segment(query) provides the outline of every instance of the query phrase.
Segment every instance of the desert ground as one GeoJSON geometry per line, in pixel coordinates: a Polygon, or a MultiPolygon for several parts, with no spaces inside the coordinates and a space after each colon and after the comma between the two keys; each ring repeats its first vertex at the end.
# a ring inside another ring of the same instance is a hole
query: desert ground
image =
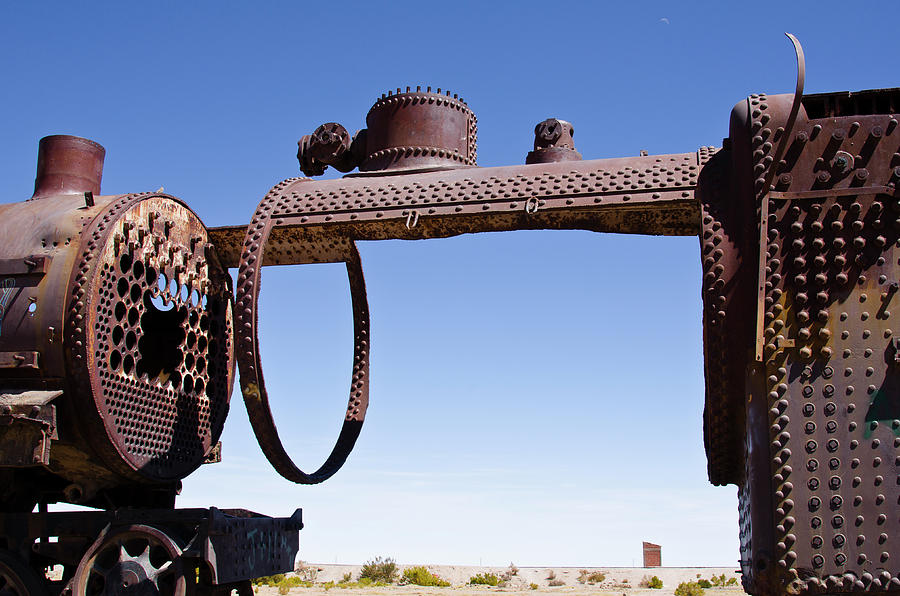
{"type": "MultiPolygon", "coordinates": [[[[346,596],[368,596],[373,595],[396,596],[426,595],[431,596],[463,596],[467,595],[488,596],[493,592],[511,595],[560,594],[619,596],[672,596],[679,583],[723,575],[727,578],[737,578],[737,583],[725,588],[707,588],[704,596],[737,596],[743,593],[740,584],[740,575],[734,567],[706,567],[686,568],[670,567],[648,568],[578,567],[520,567],[503,588],[468,584],[469,578],[477,574],[492,573],[499,575],[509,572],[509,567],[493,567],[438,565],[424,565],[433,573],[450,582],[452,587],[428,587],[413,585],[395,585],[383,587],[342,587],[337,583],[349,572],[354,580],[358,578],[361,566],[307,563],[304,577],[315,578],[313,587],[292,587],[287,593],[314,596],[337,596],[346,591],[346,596]],[[594,584],[581,583],[577,580],[583,569],[602,572],[607,578],[602,582],[594,584]],[[661,589],[639,588],[642,578],[656,575],[664,582],[661,589]],[[549,586],[554,579],[564,585],[549,586]],[[538,586],[536,590],[531,588],[532,583],[538,586]],[[335,582],[333,588],[329,582],[335,582]]],[[[255,588],[259,596],[274,596],[279,594],[278,588],[263,585],[255,588]]],[[[399,573],[404,569],[414,565],[398,565],[399,573]]]]}

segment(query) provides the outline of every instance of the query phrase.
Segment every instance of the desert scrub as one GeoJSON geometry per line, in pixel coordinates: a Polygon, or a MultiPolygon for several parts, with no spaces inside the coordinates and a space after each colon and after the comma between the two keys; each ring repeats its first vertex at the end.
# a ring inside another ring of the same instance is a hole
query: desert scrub
{"type": "Polygon", "coordinates": [[[263,576],[252,580],[252,585],[274,585],[281,581],[285,578],[285,574],[278,574],[270,576],[263,576]]]}
{"type": "Polygon", "coordinates": [[[529,584],[529,588],[532,590],[538,590],[539,588],[538,584],[532,582],[532,583],[529,584]]]}
{"type": "Polygon", "coordinates": [[[711,588],[712,586],[711,582],[705,579],[701,578],[702,579],[698,579],[696,583],[702,588],[705,589],[711,588]]]}
{"type": "Polygon", "coordinates": [[[360,580],[365,579],[370,579],[373,583],[382,582],[388,584],[394,583],[398,572],[396,563],[392,558],[388,557],[383,559],[379,556],[363,565],[360,572],[360,580]]]}
{"type": "Polygon", "coordinates": [[[449,587],[450,583],[431,572],[425,566],[414,566],[404,570],[402,574],[402,580],[408,583],[423,586],[449,587]]]}
{"type": "Polygon", "coordinates": [[[723,587],[735,585],[737,584],[737,578],[733,577],[726,579],[726,575],[724,573],[717,576],[713,575],[709,581],[712,587],[723,587]]]}
{"type": "Polygon", "coordinates": [[[277,574],[270,576],[265,576],[252,580],[252,584],[257,585],[267,585],[275,587],[285,584],[291,587],[300,586],[311,586],[312,582],[296,576],[287,576],[284,574],[277,574]]]}
{"type": "Polygon", "coordinates": [[[661,579],[657,576],[649,577],[645,575],[640,581],[639,586],[643,588],[656,589],[660,589],[663,587],[663,583],[661,579]]]}
{"type": "Polygon", "coordinates": [[[314,583],[297,576],[286,576],[283,574],[276,574],[276,575],[257,578],[251,582],[256,586],[265,585],[271,586],[277,588],[279,594],[287,594],[292,587],[312,587],[314,583]]]}
{"type": "Polygon", "coordinates": [[[343,584],[350,583],[352,580],[352,574],[351,572],[347,572],[343,574],[342,579],[337,583],[343,584]]]}
{"type": "Polygon", "coordinates": [[[583,584],[587,583],[590,584],[600,583],[604,581],[607,577],[601,572],[597,571],[591,572],[587,570],[580,570],[579,574],[578,581],[583,584]]]}
{"type": "Polygon", "coordinates": [[[493,573],[486,572],[477,574],[469,578],[469,585],[481,585],[498,586],[501,581],[500,577],[493,573]]]}
{"type": "Polygon", "coordinates": [[[295,574],[304,581],[315,582],[317,578],[318,567],[311,567],[301,560],[297,564],[295,567],[295,574]]]}
{"type": "Polygon", "coordinates": [[[704,593],[704,589],[700,586],[698,582],[693,581],[691,582],[681,582],[674,591],[675,596],[702,596],[704,593]]]}
{"type": "Polygon", "coordinates": [[[361,577],[358,581],[354,583],[344,584],[343,587],[356,587],[360,588],[373,587],[382,587],[387,586],[392,584],[382,581],[376,581],[368,577],[361,577]]]}
{"type": "Polygon", "coordinates": [[[505,587],[512,578],[512,577],[517,575],[519,571],[518,567],[516,567],[514,563],[511,562],[507,570],[500,574],[500,586],[505,587]]]}
{"type": "Polygon", "coordinates": [[[557,578],[549,581],[548,585],[552,587],[562,586],[566,583],[562,580],[557,578]]]}

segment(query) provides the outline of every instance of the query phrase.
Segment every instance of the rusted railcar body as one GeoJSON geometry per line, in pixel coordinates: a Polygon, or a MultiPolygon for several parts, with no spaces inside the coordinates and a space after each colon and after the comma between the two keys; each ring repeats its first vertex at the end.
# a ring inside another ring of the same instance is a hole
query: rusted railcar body
{"type": "MultiPolygon", "coordinates": [[[[0,439],[18,446],[17,459],[0,462],[9,479],[2,506],[19,510],[0,519],[9,552],[0,552],[0,569],[27,571],[49,561],[52,548],[42,542],[49,516],[23,512],[48,500],[140,506],[143,522],[100,510],[85,530],[76,519],[57,535],[81,532],[70,588],[81,594],[100,551],[118,548],[135,528],[117,527],[108,540],[98,527],[111,515],[137,526],[141,540],[165,551],[171,561],[211,560],[188,546],[203,540],[210,520],[190,539],[171,516],[212,520],[244,528],[257,522],[283,538],[300,521],[222,515],[214,509],[184,514],[172,509],[178,480],[213,455],[226,408],[233,361],[240,368],[240,386],[255,434],[267,458],[285,479],[306,484],[321,482],[341,468],[360,434],[369,399],[369,313],[357,240],[442,238],[472,232],[530,229],[575,229],[638,234],[699,236],[705,375],[704,437],[711,483],[739,487],[741,563],[745,591],[757,595],[900,592],[900,452],[900,344],[894,335],[900,277],[900,131],[900,89],[803,95],[803,55],[794,38],[800,66],[795,94],[751,96],[735,106],[724,145],[681,154],[584,160],[575,147],[573,124],[552,118],[536,125],[534,146],[520,166],[476,167],[476,117],[461,98],[429,88],[386,93],[369,111],[366,128],[352,137],[340,123],[326,123],[298,142],[302,172],[319,176],[329,165],[349,174],[340,180],[286,179],[266,193],[248,225],[205,229],[182,201],[158,193],[102,198],[81,187],[55,203],[79,240],[78,249],[49,260],[31,244],[3,247],[7,276],[16,279],[16,300],[5,304],[14,323],[30,316],[29,297],[48,298],[59,312],[35,322],[12,349],[0,340],[12,385],[1,414],[10,424],[0,439]],[[284,450],[271,413],[259,352],[258,297],[263,266],[344,261],[349,275],[354,323],[354,356],[346,415],[333,451],[319,470],[302,471],[284,450]],[[142,324],[156,299],[173,305],[177,315],[164,335],[142,324]],[[148,363],[141,341],[179,354],[148,363]],[[228,267],[238,267],[232,332],[228,267]],[[173,290],[146,278],[148,268],[177,282],[173,290]],[[157,211],[176,224],[159,235],[152,216],[157,211]],[[149,529],[156,520],[174,536],[170,544],[149,529]],[[181,297],[182,287],[210,297],[206,304],[181,297]],[[45,335],[47,327],[61,330],[62,351],[45,335]],[[101,468],[91,478],[76,462],[101,468]],[[193,326],[192,312],[209,322],[193,326]],[[132,307],[138,323],[127,327],[132,307]]],[[[283,554],[295,548],[279,538],[259,547],[283,554]]],[[[8,213],[41,212],[25,202],[8,213]]],[[[242,549],[240,531],[229,548],[242,549]]],[[[38,227],[22,219],[20,229],[38,227]]]]}
{"type": "Polygon", "coordinates": [[[701,253],[704,269],[704,331],[707,395],[705,427],[710,479],[714,484],[735,484],[739,486],[741,559],[746,589],[751,593],[883,592],[900,590],[897,556],[900,540],[898,529],[900,421],[900,399],[895,337],[900,229],[900,208],[896,188],[900,171],[900,133],[896,132],[900,91],[895,89],[805,97],[753,95],[732,111],[730,147],[711,161],[698,189],[702,214],[701,253]],[[798,106],[796,122],[789,122],[793,104],[798,106]]]}

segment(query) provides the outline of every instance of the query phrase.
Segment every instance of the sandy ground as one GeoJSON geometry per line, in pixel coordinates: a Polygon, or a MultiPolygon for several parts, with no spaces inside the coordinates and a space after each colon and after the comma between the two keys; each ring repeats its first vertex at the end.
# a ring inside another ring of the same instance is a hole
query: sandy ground
{"type": "MultiPolygon", "coordinates": [[[[726,588],[712,588],[706,590],[706,596],[737,596],[743,593],[740,584],[740,576],[733,567],[725,568],[681,568],[665,567],[648,569],[640,568],[612,568],[520,567],[518,573],[510,579],[507,587],[471,586],[467,585],[469,578],[478,573],[494,573],[498,575],[508,571],[507,567],[452,566],[444,565],[424,565],[431,571],[452,584],[450,588],[439,588],[410,585],[375,588],[343,588],[337,587],[327,590],[322,587],[297,587],[290,590],[291,594],[340,596],[345,593],[349,596],[379,595],[392,596],[430,595],[457,596],[471,595],[486,596],[494,592],[514,595],[562,594],[621,596],[672,596],[677,585],[681,582],[725,574],[726,578],[734,577],[738,579],[737,585],[726,588]],[[607,577],[603,583],[591,585],[578,583],[578,579],[581,569],[603,572],[607,577]],[[638,586],[642,578],[657,575],[663,582],[663,588],[659,590],[646,589],[638,586]],[[565,584],[551,587],[549,583],[553,577],[565,584]],[[531,582],[538,585],[537,591],[530,588],[531,582]]],[[[315,578],[317,584],[340,581],[348,571],[354,580],[358,578],[360,565],[325,565],[307,564],[315,578]]],[[[273,596],[279,594],[276,588],[263,586],[256,592],[261,596],[273,596]]],[[[409,565],[399,565],[400,572],[409,565]]]]}

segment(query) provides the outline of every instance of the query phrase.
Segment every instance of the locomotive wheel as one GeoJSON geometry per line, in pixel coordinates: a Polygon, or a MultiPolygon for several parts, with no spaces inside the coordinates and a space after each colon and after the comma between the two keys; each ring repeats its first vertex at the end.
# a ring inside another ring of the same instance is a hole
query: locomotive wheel
{"type": "Polygon", "coordinates": [[[74,580],[73,596],[127,595],[142,596],[184,596],[186,592],[186,582],[180,549],[170,537],[155,528],[139,525],[133,525],[100,538],[86,553],[79,564],[74,580]]]}
{"type": "Polygon", "coordinates": [[[0,596],[45,596],[47,592],[43,582],[33,570],[17,557],[8,551],[0,550],[0,596]]]}

